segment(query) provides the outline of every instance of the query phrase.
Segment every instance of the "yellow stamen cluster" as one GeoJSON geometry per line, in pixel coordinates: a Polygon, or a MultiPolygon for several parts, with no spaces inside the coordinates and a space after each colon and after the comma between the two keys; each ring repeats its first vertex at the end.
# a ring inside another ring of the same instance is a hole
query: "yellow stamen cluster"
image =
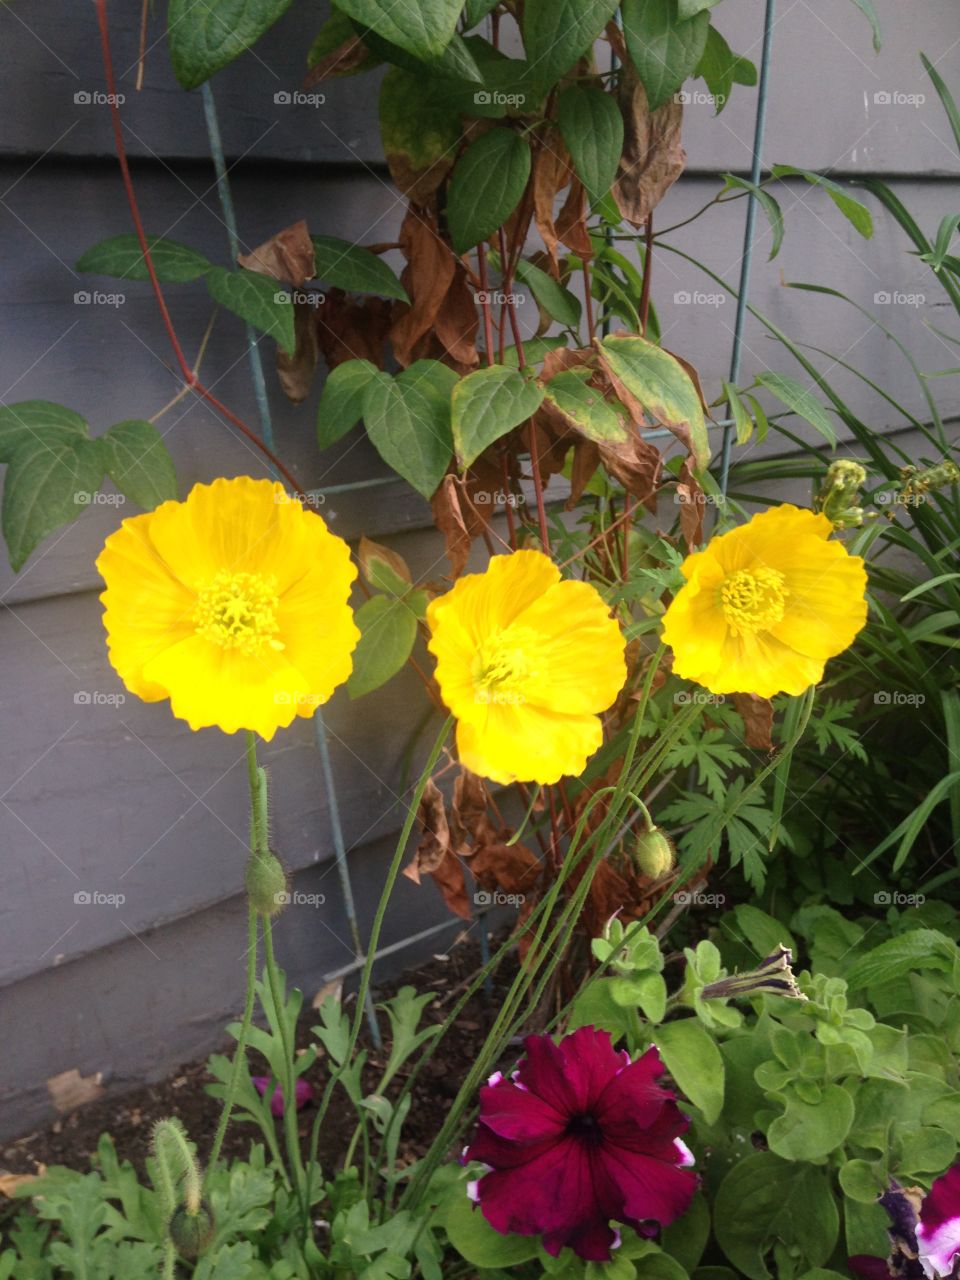
{"type": "Polygon", "coordinates": [[[537,673],[531,658],[531,652],[536,652],[536,638],[529,629],[515,626],[491,635],[479,646],[474,664],[473,679],[478,701],[499,704],[518,704],[524,701],[522,689],[525,681],[537,673]]]}
{"type": "Polygon", "coordinates": [[[752,570],[742,569],[729,574],[719,588],[723,611],[728,625],[735,634],[751,633],[773,627],[784,618],[788,593],[784,574],[774,568],[765,567],[752,570]]]}
{"type": "Polygon", "coordinates": [[[276,637],[278,631],[277,612],[279,605],[275,580],[261,575],[242,572],[237,573],[220,571],[209,584],[200,591],[193,619],[198,634],[225,649],[238,650],[247,655],[255,655],[267,648],[280,651],[284,646],[276,637]]]}

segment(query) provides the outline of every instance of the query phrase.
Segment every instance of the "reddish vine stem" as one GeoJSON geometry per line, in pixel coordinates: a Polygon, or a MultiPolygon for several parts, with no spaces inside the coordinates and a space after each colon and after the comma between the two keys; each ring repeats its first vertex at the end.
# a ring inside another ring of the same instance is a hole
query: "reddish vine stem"
{"type": "Polygon", "coordinates": [[[595,327],[592,293],[592,283],[589,261],[583,260],[582,270],[584,285],[585,307],[588,339],[588,343],[592,341],[595,327]]]}
{"type": "Polygon", "coordinates": [[[305,496],[304,492],[284,464],[261,438],[202,384],[186,359],[175,330],[152,259],[133,184],[123,138],[110,41],[106,5],[106,0],[95,0],[106,85],[109,96],[109,106],[117,156],[123,183],[136,234],[146,266],[163,324],[186,385],[218,412],[260,450],[298,495],[305,496]]]}
{"type": "Polygon", "coordinates": [[[642,335],[646,337],[648,326],[652,269],[652,263],[654,243],[653,218],[652,213],[646,218],[645,229],[645,249],[640,308],[640,319],[642,335]]]}

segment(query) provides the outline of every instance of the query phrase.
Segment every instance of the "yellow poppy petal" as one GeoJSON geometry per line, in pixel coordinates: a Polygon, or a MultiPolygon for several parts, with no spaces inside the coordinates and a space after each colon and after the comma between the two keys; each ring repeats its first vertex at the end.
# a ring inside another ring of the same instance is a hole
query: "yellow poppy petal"
{"type": "Polygon", "coordinates": [[[465,629],[476,642],[496,630],[508,627],[515,617],[561,579],[559,571],[547,555],[534,550],[525,550],[492,558],[485,572],[462,576],[450,591],[432,602],[428,610],[428,622],[432,630],[446,611],[453,610],[458,614],[465,629]]]}
{"type": "Polygon", "coordinates": [[[259,655],[244,654],[236,650],[225,650],[196,634],[161,653],[147,664],[145,674],[150,681],[166,689],[174,715],[186,720],[193,730],[216,726],[228,734],[249,728],[269,742],[277,728],[289,726],[297,715],[311,715],[316,708],[308,682],[290,663],[283,653],[271,650],[259,655]]]}
{"type": "Polygon", "coordinates": [[[143,668],[154,657],[194,632],[193,613],[197,600],[158,556],[149,535],[154,512],[125,519],[120,528],[107,539],[95,565],[108,586],[99,598],[105,607],[104,617],[110,661],[128,689],[146,701],[156,701],[166,696],[165,690],[145,679],[143,668]]]}
{"type": "Polygon", "coordinates": [[[701,673],[695,680],[716,695],[748,692],[760,697],[771,698],[780,692],[798,696],[822,678],[825,663],[800,653],[768,633],[757,635],[729,635],[720,655],[718,667],[701,673]]]}
{"type": "Polygon", "coordinates": [[[787,571],[789,593],[784,619],[770,631],[774,637],[800,652],[823,661],[840,653],[849,647],[867,621],[867,577],[863,560],[849,555],[838,542],[829,542],[807,555],[802,563],[792,564],[787,571]]]}
{"type": "Polygon", "coordinates": [[[551,711],[579,715],[600,713],[611,706],[626,681],[625,640],[617,621],[610,616],[609,608],[594,588],[586,582],[563,581],[556,584],[516,618],[513,628],[529,628],[537,633],[540,660],[535,674],[523,682],[523,691],[528,701],[551,711]],[[589,664],[584,661],[585,652],[590,654],[589,664]]]}
{"type": "Polygon", "coordinates": [[[602,745],[602,725],[597,715],[576,716],[559,714],[531,705],[492,705],[486,708],[485,722],[480,726],[460,720],[457,727],[457,745],[461,763],[471,771],[503,785],[517,780],[545,785],[554,783],[564,776],[576,776],[583,772],[588,760],[602,745]]]}

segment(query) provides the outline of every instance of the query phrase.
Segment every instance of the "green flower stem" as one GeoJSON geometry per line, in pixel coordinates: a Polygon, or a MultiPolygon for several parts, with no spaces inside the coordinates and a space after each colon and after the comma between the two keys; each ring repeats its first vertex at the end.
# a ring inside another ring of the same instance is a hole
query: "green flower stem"
{"type": "Polygon", "coordinates": [[[305,1174],[300,1147],[296,1101],[294,1047],[290,1042],[286,1022],[286,1012],[283,1000],[283,991],[274,951],[271,919],[267,916],[263,916],[265,965],[281,1042],[284,1065],[284,1079],[281,1084],[284,1100],[283,1118],[286,1148],[292,1171],[295,1188],[305,1213],[308,1209],[309,1199],[305,1182],[305,1174]]]}
{"type": "Polygon", "coordinates": [[[344,1067],[332,1075],[328,1082],[314,1120],[309,1151],[308,1178],[312,1181],[318,1148],[320,1131],[342,1070],[348,1069],[352,1061],[361,1026],[374,963],[385,914],[405,855],[408,841],[424,791],[446,741],[454,718],[447,716],[416,785],[386,878],[376,912],[367,946],[367,953],[357,995],[356,1010],[344,1059],[344,1067]]]}
{"type": "Polygon", "coordinates": [[[162,1280],[175,1280],[176,1274],[176,1270],[177,1252],[174,1243],[169,1239],[165,1242],[164,1249],[162,1280]]]}
{"type": "MultiPolygon", "coordinates": [[[[254,906],[248,904],[248,935],[245,1002],[226,1095],[208,1161],[205,1182],[217,1164],[234,1105],[245,1060],[246,1045],[253,1014],[255,1000],[258,951],[258,919],[254,906]]],[[[264,841],[263,821],[265,817],[263,790],[260,771],[257,764],[256,741],[254,733],[247,731],[246,752],[250,798],[251,856],[255,856],[264,841]]]]}

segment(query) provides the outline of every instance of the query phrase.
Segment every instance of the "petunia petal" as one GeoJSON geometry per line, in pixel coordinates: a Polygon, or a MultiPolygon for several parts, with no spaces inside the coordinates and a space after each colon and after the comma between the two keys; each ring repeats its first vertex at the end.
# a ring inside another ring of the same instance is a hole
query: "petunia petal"
{"type": "Polygon", "coordinates": [[[593,1152],[593,1180],[598,1201],[610,1218],[633,1225],[650,1219],[664,1226],[669,1225],[688,1210],[699,1185],[699,1179],[690,1169],[677,1168],[673,1163],[604,1143],[593,1152]]]}
{"type": "Polygon", "coordinates": [[[952,1274],[955,1262],[960,1251],[960,1163],[936,1180],[921,1206],[920,1221],[916,1234],[921,1259],[940,1276],[948,1276],[952,1274]]]}

